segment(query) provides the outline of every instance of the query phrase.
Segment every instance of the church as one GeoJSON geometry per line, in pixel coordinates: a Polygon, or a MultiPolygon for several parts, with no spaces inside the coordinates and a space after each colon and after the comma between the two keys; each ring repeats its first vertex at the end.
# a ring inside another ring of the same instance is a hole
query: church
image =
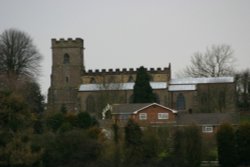
{"type": "MultiPolygon", "coordinates": [[[[100,116],[103,108],[108,104],[126,104],[131,103],[133,91],[134,82],[136,78],[136,73],[137,69],[130,68],[114,69],[104,69],[86,70],[84,63],[84,40],[80,38],[73,39],[69,38],[67,39],[52,39],[52,70],[50,87],[48,93],[48,109],[55,111],[59,111],[64,105],[68,112],[72,112],[87,111],[93,115],[100,116]]],[[[173,79],[171,76],[171,65],[170,63],[164,68],[148,68],[147,71],[151,78],[150,84],[154,92],[157,96],[157,103],[180,112],[194,113],[205,112],[235,112],[235,83],[233,77],[196,78],[187,78],[173,79]]]]}

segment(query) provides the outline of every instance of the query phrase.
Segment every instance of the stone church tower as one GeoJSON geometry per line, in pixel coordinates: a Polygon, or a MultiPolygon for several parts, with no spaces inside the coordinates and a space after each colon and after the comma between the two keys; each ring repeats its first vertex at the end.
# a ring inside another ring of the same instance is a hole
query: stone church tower
{"type": "Polygon", "coordinates": [[[70,38],[66,40],[62,39],[58,40],[52,38],[52,68],[51,81],[51,85],[49,89],[48,102],[48,107],[53,110],[60,110],[64,105],[68,111],[78,111],[78,105],[77,94],[79,86],[81,83],[81,76],[84,66],[84,56],[83,52],[84,48],[84,43],[83,39],[79,38],[73,39],[70,38]]]}

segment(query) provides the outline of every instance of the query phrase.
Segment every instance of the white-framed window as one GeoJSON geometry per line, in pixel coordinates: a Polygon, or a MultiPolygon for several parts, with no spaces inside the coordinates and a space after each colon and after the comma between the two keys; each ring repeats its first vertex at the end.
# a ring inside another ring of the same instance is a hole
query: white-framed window
{"type": "Polygon", "coordinates": [[[147,120],[147,113],[139,113],[139,120],[147,120]]]}
{"type": "Polygon", "coordinates": [[[158,119],[168,119],[169,117],[168,113],[158,113],[158,119]]]}
{"type": "Polygon", "coordinates": [[[202,132],[205,133],[213,133],[213,126],[205,125],[207,126],[203,126],[202,128],[202,132]]]}

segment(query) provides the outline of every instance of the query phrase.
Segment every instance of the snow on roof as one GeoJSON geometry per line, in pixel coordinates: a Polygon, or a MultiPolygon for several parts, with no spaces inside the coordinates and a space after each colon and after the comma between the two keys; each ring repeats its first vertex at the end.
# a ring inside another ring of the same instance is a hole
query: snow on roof
{"type": "MultiPolygon", "coordinates": [[[[108,90],[133,90],[134,84],[135,83],[110,83],[108,84],[81,84],[79,88],[79,91],[91,91],[108,90]]],[[[165,82],[150,82],[151,87],[154,89],[166,89],[167,87],[167,83],[165,82]]]]}
{"type": "Polygon", "coordinates": [[[151,87],[154,89],[166,89],[167,87],[167,83],[165,82],[150,82],[151,87]]]}
{"type": "Polygon", "coordinates": [[[172,79],[170,82],[170,84],[176,85],[193,84],[197,84],[214,83],[233,83],[234,81],[234,77],[211,77],[205,78],[206,77],[202,78],[188,78],[172,79]]]}
{"type": "Polygon", "coordinates": [[[196,90],[196,85],[170,85],[168,89],[170,91],[191,91],[196,90]]]}

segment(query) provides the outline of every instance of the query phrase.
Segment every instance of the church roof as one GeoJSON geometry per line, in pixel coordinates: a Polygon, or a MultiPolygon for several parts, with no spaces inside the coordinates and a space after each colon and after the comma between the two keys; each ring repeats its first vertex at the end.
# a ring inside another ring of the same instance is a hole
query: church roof
{"type": "Polygon", "coordinates": [[[196,90],[197,86],[195,85],[200,84],[204,84],[221,83],[233,83],[234,81],[234,77],[206,77],[208,78],[202,77],[204,78],[187,78],[171,79],[170,81],[168,90],[171,91],[191,91],[196,90]]]}
{"type": "MultiPolygon", "coordinates": [[[[79,88],[79,91],[91,91],[108,90],[133,90],[134,84],[134,83],[130,82],[132,83],[117,83],[101,84],[81,84],[79,88]]],[[[165,82],[150,82],[152,89],[166,89],[167,87],[167,83],[165,82]]]]}
{"type": "Polygon", "coordinates": [[[205,77],[201,78],[183,78],[175,79],[171,79],[170,84],[178,85],[189,84],[199,84],[216,83],[233,83],[234,81],[234,77],[205,77]]]}
{"type": "MultiPolygon", "coordinates": [[[[218,83],[232,83],[234,82],[234,78],[232,77],[210,77],[208,78],[185,78],[175,79],[171,79],[169,83],[169,88],[168,86],[166,82],[150,82],[152,89],[165,89],[168,87],[168,90],[171,91],[191,91],[196,90],[196,85],[199,84],[218,83]]],[[[109,90],[133,90],[134,84],[133,82],[129,82],[127,83],[119,83],[99,84],[81,84],[79,88],[79,91],[90,91],[109,90]]]]}

